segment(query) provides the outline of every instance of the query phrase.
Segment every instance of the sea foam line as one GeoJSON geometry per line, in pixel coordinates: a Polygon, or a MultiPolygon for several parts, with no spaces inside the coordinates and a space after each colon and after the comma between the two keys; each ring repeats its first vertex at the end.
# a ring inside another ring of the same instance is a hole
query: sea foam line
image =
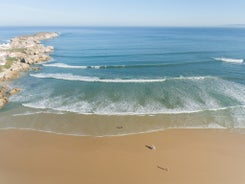
{"type": "Polygon", "coordinates": [[[11,115],[14,117],[21,116],[26,116],[40,114],[65,114],[63,112],[59,111],[54,112],[53,110],[53,112],[49,111],[51,112],[47,111],[40,111],[36,112],[27,112],[16,114],[11,115]]]}
{"type": "MultiPolygon", "coordinates": [[[[26,128],[8,127],[0,128],[0,130],[17,130],[24,131],[37,132],[50,134],[67,136],[80,137],[96,137],[100,138],[107,137],[121,137],[133,135],[147,134],[160,132],[170,130],[176,130],[181,129],[186,130],[184,129],[210,130],[215,129],[219,130],[228,129],[225,127],[213,124],[209,124],[211,125],[207,127],[197,126],[183,126],[175,127],[161,128],[153,129],[142,131],[138,131],[126,133],[111,134],[101,135],[86,134],[76,133],[65,133],[59,132],[52,130],[44,130],[32,128],[26,128]]],[[[237,129],[239,129],[238,127],[237,129]]]]}
{"type": "Polygon", "coordinates": [[[114,69],[131,68],[137,68],[154,67],[164,67],[176,65],[194,64],[206,63],[207,61],[205,62],[195,62],[177,63],[173,63],[155,64],[147,64],[129,65],[96,65],[92,66],[78,65],[70,65],[63,63],[58,63],[42,64],[43,66],[48,67],[64,68],[71,69],[114,69]]]}
{"type": "Polygon", "coordinates": [[[86,66],[75,66],[69,65],[62,63],[55,63],[51,64],[42,64],[43,66],[52,67],[65,68],[80,69],[85,69],[88,67],[86,66]]]}
{"type": "Polygon", "coordinates": [[[97,77],[83,76],[75,75],[67,73],[56,73],[50,74],[40,73],[38,74],[31,74],[29,75],[36,78],[51,79],[65,80],[72,81],[93,82],[115,83],[149,83],[160,82],[164,82],[167,80],[200,80],[211,79],[215,79],[215,77],[209,76],[192,76],[184,77],[184,76],[168,78],[147,79],[122,79],[118,78],[114,79],[102,79],[97,77]]]}
{"type": "Polygon", "coordinates": [[[61,80],[77,81],[88,82],[96,82],[113,83],[142,83],[159,82],[163,82],[167,79],[101,79],[97,77],[81,76],[69,74],[63,74],[59,73],[53,74],[45,74],[39,73],[41,74],[30,74],[30,76],[38,78],[58,79],[61,80]]]}
{"type": "Polygon", "coordinates": [[[223,107],[211,108],[205,108],[193,110],[185,110],[181,109],[171,110],[160,110],[153,112],[136,112],[138,111],[130,112],[132,111],[126,112],[115,112],[117,111],[111,112],[113,111],[107,112],[102,112],[104,111],[98,112],[100,111],[94,112],[83,112],[72,109],[68,104],[68,106],[64,108],[65,107],[60,108],[60,107],[47,107],[33,103],[23,103],[25,104],[21,104],[25,107],[37,109],[47,109],[51,110],[58,111],[61,113],[69,112],[71,113],[75,113],[83,115],[96,115],[115,116],[141,116],[160,115],[169,115],[188,114],[192,114],[206,112],[214,112],[227,110],[231,110],[239,108],[245,108],[245,105],[239,105],[223,107]]]}
{"type": "Polygon", "coordinates": [[[107,65],[109,66],[105,65],[85,66],[81,65],[81,66],[72,65],[68,65],[63,63],[53,63],[49,64],[42,64],[43,66],[50,67],[62,68],[75,69],[100,69],[115,68],[124,68],[127,66],[123,65],[107,65]]]}
{"type": "Polygon", "coordinates": [[[220,57],[216,57],[212,59],[215,59],[213,60],[226,62],[237,63],[243,63],[244,61],[244,59],[240,59],[230,58],[220,57]]]}

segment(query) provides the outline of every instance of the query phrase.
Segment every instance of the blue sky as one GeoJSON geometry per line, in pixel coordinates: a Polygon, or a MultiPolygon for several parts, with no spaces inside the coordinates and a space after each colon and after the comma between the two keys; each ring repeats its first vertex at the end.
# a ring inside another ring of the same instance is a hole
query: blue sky
{"type": "Polygon", "coordinates": [[[245,0],[39,0],[0,0],[0,26],[12,25],[31,26],[51,26],[49,25],[58,26],[109,26],[211,26],[237,24],[245,24],[245,0]]]}

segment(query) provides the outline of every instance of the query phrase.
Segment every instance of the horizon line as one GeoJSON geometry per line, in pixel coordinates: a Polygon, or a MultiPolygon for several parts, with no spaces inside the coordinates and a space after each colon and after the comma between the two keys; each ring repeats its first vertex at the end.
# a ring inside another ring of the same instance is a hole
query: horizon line
{"type": "Polygon", "coordinates": [[[175,28],[173,27],[180,28],[192,28],[190,27],[197,28],[221,27],[245,27],[245,24],[227,24],[225,25],[0,25],[0,27],[106,27],[110,28],[123,27],[128,28],[133,27],[137,28],[137,27],[141,28],[139,27],[148,28],[146,27],[153,28],[172,28],[170,27],[175,28]]]}

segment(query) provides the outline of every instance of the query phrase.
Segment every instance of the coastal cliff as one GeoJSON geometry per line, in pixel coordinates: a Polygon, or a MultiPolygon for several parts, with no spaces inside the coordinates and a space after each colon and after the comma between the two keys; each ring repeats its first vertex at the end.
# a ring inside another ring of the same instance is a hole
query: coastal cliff
{"type": "Polygon", "coordinates": [[[38,68],[31,66],[34,64],[50,60],[51,58],[48,54],[54,51],[54,46],[44,46],[41,41],[58,37],[58,33],[52,32],[41,32],[31,35],[21,36],[13,38],[10,43],[0,45],[0,109],[4,107],[4,105],[8,103],[8,97],[20,91],[21,90],[16,88],[11,90],[5,83],[7,81],[15,79],[19,77],[21,72],[27,71],[31,69],[38,70],[38,68]]]}

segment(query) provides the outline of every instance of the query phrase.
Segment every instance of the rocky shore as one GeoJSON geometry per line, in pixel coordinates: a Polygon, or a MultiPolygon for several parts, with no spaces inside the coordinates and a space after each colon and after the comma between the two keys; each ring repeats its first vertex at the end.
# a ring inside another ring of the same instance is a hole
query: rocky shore
{"type": "Polygon", "coordinates": [[[32,65],[40,62],[47,61],[51,59],[49,53],[53,52],[54,48],[53,46],[44,46],[40,41],[50,39],[57,37],[59,33],[51,32],[42,32],[31,35],[21,36],[13,38],[9,43],[0,45],[0,109],[4,107],[4,105],[8,103],[8,97],[20,91],[21,90],[16,88],[11,90],[6,84],[7,81],[15,79],[19,77],[21,72],[27,71],[31,69],[38,70],[38,67],[32,67],[32,65]]]}

